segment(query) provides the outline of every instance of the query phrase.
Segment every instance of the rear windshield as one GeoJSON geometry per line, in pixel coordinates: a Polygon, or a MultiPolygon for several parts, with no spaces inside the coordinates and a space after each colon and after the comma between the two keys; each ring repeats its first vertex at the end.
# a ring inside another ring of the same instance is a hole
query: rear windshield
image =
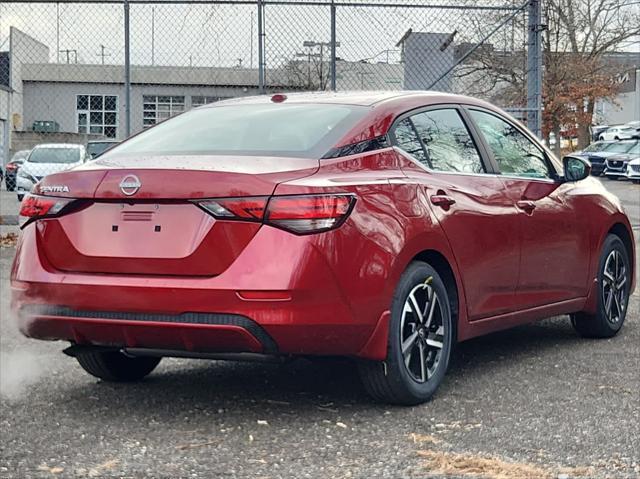
{"type": "Polygon", "coordinates": [[[367,113],[368,107],[334,104],[243,104],[200,108],[181,114],[137,135],[104,154],[105,158],[133,154],[194,155],[207,154],[254,155],[310,158],[321,157],[330,150],[345,132],[367,113]]]}
{"type": "Polygon", "coordinates": [[[611,144],[605,148],[605,151],[609,152],[624,153],[631,152],[633,148],[638,146],[638,142],[617,142],[611,144]]]}
{"type": "Polygon", "coordinates": [[[45,147],[41,148],[35,148],[31,153],[28,159],[29,162],[34,163],[75,163],[80,161],[81,157],[81,150],[78,148],[48,148],[45,147]]]}

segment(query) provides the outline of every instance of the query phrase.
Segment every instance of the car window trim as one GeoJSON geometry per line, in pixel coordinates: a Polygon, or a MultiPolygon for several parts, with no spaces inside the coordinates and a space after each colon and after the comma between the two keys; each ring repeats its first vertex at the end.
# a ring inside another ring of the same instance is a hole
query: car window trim
{"type": "Polygon", "coordinates": [[[469,120],[480,135],[482,143],[485,147],[489,158],[496,168],[495,173],[500,176],[507,178],[520,179],[524,179],[532,181],[538,181],[548,183],[558,183],[561,179],[561,175],[559,175],[555,164],[551,159],[544,146],[540,144],[539,140],[527,131],[521,128],[508,117],[501,115],[497,112],[480,106],[474,105],[462,104],[462,108],[468,116],[469,120]],[[486,141],[470,112],[474,110],[491,115],[507,123],[523,135],[535,146],[541,151],[545,163],[551,174],[551,178],[540,178],[523,175],[510,174],[501,172],[492,150],[486,141]]]}
{"type": "Polygon", "coordinates": [[[483,176],[495,174],[493,166],[488,161],[489,156],[485,156],[485,149],[484,145],[478,142],[479,139],[474,129],[470,128],[465,115],[463,106],[459,103],[439,103],[431,105],[419,107],[408,110],[397,116],[391,125],[388,131],[388,135],[392,146],[402,151],[417,164],[429,173],[450,174],[454,174],[472,176],[483,176]],[[424,143],[420,137],[411,118],[413,116],[425,112],[445,109],[452,109],[457,111],[475,146],[481,161],[482,167],[486,170],[482,173],[461,172],[437,170],[432,168],[430,159],[424,143]],[[422,148],[429,165],[422,163],[410,153],[405,150],[397,143],[397,139],[394,132],[398,124],[406,118],[408,118],[422,148]]]}

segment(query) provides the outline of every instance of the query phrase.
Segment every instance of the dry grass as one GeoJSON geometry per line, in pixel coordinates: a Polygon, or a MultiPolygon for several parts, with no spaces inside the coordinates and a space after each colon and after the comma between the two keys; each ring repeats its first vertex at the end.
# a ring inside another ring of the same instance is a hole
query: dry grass
{"type": "Polygon", "coordinates": [[[490,479],[555,479],[560,474],[565,474],[572,478],[581,477],[587,477],[593,471],[588,468],[570,468],[552,469],[526,463],[508,462],[498,458],[438,451],[419,451],[418,453],[425,461],[425,466],[431,474],[447,476],[466,476],[490,479]]]}
{"type": "Polygon", "coordinates": [[[8,233],[0,235],[0,247],[14,247],[16,244],[18,239],[18,235],[16,233],[10,232],[12,233],[8,233]]]}

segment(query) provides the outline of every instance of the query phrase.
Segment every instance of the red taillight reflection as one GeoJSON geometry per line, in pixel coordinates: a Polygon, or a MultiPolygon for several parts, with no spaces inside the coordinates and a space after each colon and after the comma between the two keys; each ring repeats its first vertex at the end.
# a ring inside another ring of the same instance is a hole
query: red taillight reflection
{"type": "Polygon", "coordinates": [[[42,217],[56,215],[73,200],[61,198],[40,196],[29,194],[23,198],[19,215],[30,219],[34,219],[42,217]]]}

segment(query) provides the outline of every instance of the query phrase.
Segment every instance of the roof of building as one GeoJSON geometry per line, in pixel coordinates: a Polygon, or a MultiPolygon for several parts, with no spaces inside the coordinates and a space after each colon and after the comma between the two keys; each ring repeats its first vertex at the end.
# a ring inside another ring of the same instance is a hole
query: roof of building
{"type": "MultiPolygon", "coordinates": [[[[131,84],[177,85],[238,86],[236,87],[253,86],[258,85],[258,70],[245,68],[162,66],[145,66],[131,65],[131,84]]],[[[124,65],[34,63],[22,65],[22,80],[29,82],[46,82],[120,84],[124,83],[124,65]]],[[[281,87],[292,83],[285,70],[266,70],[266,82],[269,87],[281,87]]]]}

